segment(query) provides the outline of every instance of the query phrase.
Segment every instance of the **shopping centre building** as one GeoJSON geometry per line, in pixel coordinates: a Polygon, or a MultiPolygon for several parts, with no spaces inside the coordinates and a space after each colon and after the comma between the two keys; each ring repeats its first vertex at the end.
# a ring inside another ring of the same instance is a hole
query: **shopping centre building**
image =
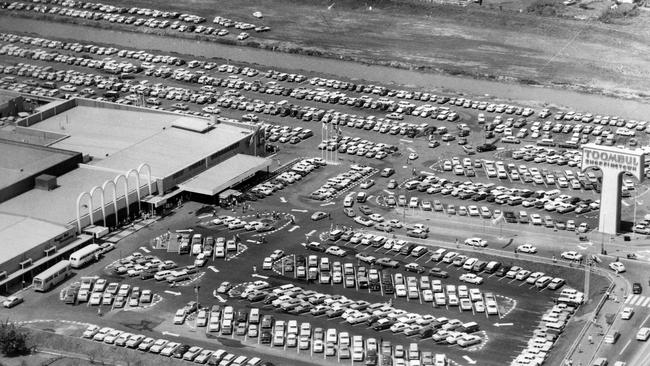
{"type": "Polygon", "coordinates": [[[0,130],[0,173],[0,241],[4,247],[0,259],[0,289],[6,291],[17,284],[31,282],[31,277],[93,239],[94,230],[88,236],[83,230],[92,225],[112,228],[145,212],[160,213],[180,196],[189,194],[213,197],[261,171],[269,171],[270,160],[259,156],[265,153],[264,137],[257,126],[230,120],[201,118],[162,111],[82,99],[73,99],[47,104],[9,130],[0,130]]]}

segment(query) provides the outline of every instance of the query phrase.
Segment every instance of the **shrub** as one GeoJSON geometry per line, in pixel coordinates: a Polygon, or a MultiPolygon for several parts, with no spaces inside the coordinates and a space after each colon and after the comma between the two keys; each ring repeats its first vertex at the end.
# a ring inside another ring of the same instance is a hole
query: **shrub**
{"type": "Polygon", "coordinates": [[[527,12],[532,13],[539,15],[546,16],[555,16],[559,14],[562,8],[561,3],[557,0],[534,0],[526,9],[527,12]]]}
{"type": "Polygon", "coordinates": [[[610,23],[616,20],[624,19],[633,17],[638,16],[640,12],[638,8],[634,5],[627,4],[623,4],[612,8],[606,8],[603,12],[599,17],[599,21],[606,23],[610,23]]]}
{"type": "Polygon", "coordinates": [[[29,332],[25,329],[14,324],[7,320],[4,322],[0,323],[0,352],[6,356],[15,356],[28,354],[32,348],[29,345],[29,332]]]}

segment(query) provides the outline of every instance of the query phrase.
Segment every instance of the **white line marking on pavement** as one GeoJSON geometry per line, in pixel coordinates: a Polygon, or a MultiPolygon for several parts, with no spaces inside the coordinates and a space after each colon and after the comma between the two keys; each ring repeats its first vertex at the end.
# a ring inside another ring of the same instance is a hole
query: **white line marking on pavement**
{"type": "Polygon", "coordinates": [[[313,230],[306,234],[306,236],[311,236],[313,235],[318,231],[314,229],[315,230],[313,230]]]}
{"type": "Polygon", "coordinates": [[[216,267],[212,266],[207,267],[214,272],[217,273],[219,273],[219,271],[216,267]]]}
{"type": "Polygon", "coordinates": [[[647,307],[648,303],[650,303],[650,297],[646,298],[642,305],[643,307],[647,307]]]}
{"type": "Polygon", "coordinates": [[[257,243],[257,241],[251,239],[247,239],[247,242],[250,243],[257,243]]]}
{"type": "Polygon", "coordinates": [[[324,203],[320,205],[322,207],[327,206],[334,205],[337,203],[333,201],[329,201],[331,202],[324,203]]]}
{"type": "Polygon", "coordinates": [[[178,337],[181,335],[174,333],[172,333],[167,331],[163,331],[162,333],[163,335],[167,335],[171,336],[178,337]]]}
{"type": "Polygon", "coordinates": [[[308,212],[308,210],[300,209],[293,209],[290,211],[295,212],[300,212],[304,213],[308,212]]]}
{"type": "Polygon", "coordinates": [[[408,143],[412,143],[414,141],[412,140],[404,139],[400,139],[400,141],[408,143]]]}
{"type": "Polygon", "coordinates": [[[182,294],[180,292],[176,292],[168,290],[165,290],[164,292],[172,295],[179,296],[182,294]]]}
{"type": "Polygon", "coordinates": [[[478,362],[474,360],[473,359],[466,355],[464,355],[463,358],[464,359],[470,364],[475,364],[478,362]]]}
{"type": "Polygon", "coordinates": [[[630,205],[629,203],[624,200],[621,201],[621,202],[624,206],[629,207],[630,205]]]}
{"type": "Polygon", "coordinates": [[[383,190],[383,191],[388,194],[390,195],[394,195],[394,192],[386,189],[383,190]]]}
{"type": "Polygon", "coordinates": [[[285,197],[280,197],[280,201],[283,203],[286,203],[287,201],[285,197]]]}
{"type": "Polygon", "coordinates": [[[150,250],[145,247],[141,247],[138,249],[140,249],[146,253],[150,253],[150,250]]]}
{"type": "Polygon", "coordinates": [[[645,297],[640,297],[636,302],[634,305],[638,306],[639,305],[645,300],[645,297]]]}
{"type": "Polygon", "coordinates": [[[619,353],[619,355],[622,355],[623,353],[629,345],[631,343],[631,339],[629,339],[619,353]]]}
{"type": "Polygon", "coordinates": [[[200,219],[202,219],[214,216],[211,214],[205,214],[197,217],[200,219]]]}
{"type": "Polygon", "coordinates": [[[217,295],[216,297],[220,302],[225,303],[227,300],[222,297],[223,296],[217,295]]]}
{"type": "Polygon", "coordinates": [[[631,302],[634,297],[635,300],[638,295],[634,295],[625,299],[624,303],[627,304],[631,302]]]}
{"type": "Polygon", "coordinates": [[[253,274],[250,276],[259,278],[263,279],[267,279],[270,277],[266,276],[257,274],[253,274]]]}
{"type": "Polygon", "coordinates": [[[298,229],[300,226],[296,225],[294,226],[288,230],[288,232],[292,232],[298,229]]]}

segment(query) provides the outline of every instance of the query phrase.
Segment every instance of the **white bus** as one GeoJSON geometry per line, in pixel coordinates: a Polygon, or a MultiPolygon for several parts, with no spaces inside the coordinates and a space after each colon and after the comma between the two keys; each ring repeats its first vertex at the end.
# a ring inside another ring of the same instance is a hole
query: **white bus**
{"type": "Polygon", "coordinates": [[[70,255],[69,259],[70,263],[73,268],[79,268],[90,262],[95,260],[101,253],[101,247],[97,244],[91,244],[76,251],[70,255]]]}
{"type": "Polygon", "coordinates": [[[68,278],[72,274],[71,269],[70,262],[66,260],[63,260],[50,268],[34,277],[33,282],[33,286],[35,291],[44,292],[49,290],[53,287],[57,285],[68,278]]]}

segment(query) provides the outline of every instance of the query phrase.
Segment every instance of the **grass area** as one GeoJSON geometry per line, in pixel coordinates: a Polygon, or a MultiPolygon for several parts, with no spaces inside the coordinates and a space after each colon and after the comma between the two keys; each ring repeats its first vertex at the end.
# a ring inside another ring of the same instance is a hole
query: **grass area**
{"type": "MultiPolygon", "coordinates": [[[[217,2],[209,0],[160,0],[155,8],[190,12],[204,16],[209,20],[218,15],[270,26],[271,32],[255,35],[244,44],[278,51],[317,55],[433,72],[568,88],[589,92],[650,100],[646,91],[650,81],[647,56],[650,52],[650,29],[644,25],[650,21],[650,15],[645,12],[626,24],[611,25],[596,21],[580,21],[564,18],[536,16],[524,10],[535,1],[552,1],[558,12],[567,12],[566,6],[557,5],[558,0],[517,0],[513,2],[484,3],[482,7],[472,3],[466,7],[392,0],[381,0],[361,2],[350,0],[328,2],[313,0],[221,0],[217,2]],[[260,20],[251,16],[254,11],[261,11],[265,17],[260,20]],[[499,6],[508,8],[516,11],[500,11],[499,6]]],[[[117,0],[113,3],[129,6],[152,7],[148,0],[117,0]]],[[[608,2],[594,1],[584,7],[593,8],[594,19],[600,15],[602,5],[608,2]]],[[[570,10],[582,15],[587,10],[573,5],[570,10]]],[[[107,27],[121,27],[116,23],[105,23],[107,27]]],[[[226,43],[235,43],[231,36],[226,39],[226,43]]]]}

